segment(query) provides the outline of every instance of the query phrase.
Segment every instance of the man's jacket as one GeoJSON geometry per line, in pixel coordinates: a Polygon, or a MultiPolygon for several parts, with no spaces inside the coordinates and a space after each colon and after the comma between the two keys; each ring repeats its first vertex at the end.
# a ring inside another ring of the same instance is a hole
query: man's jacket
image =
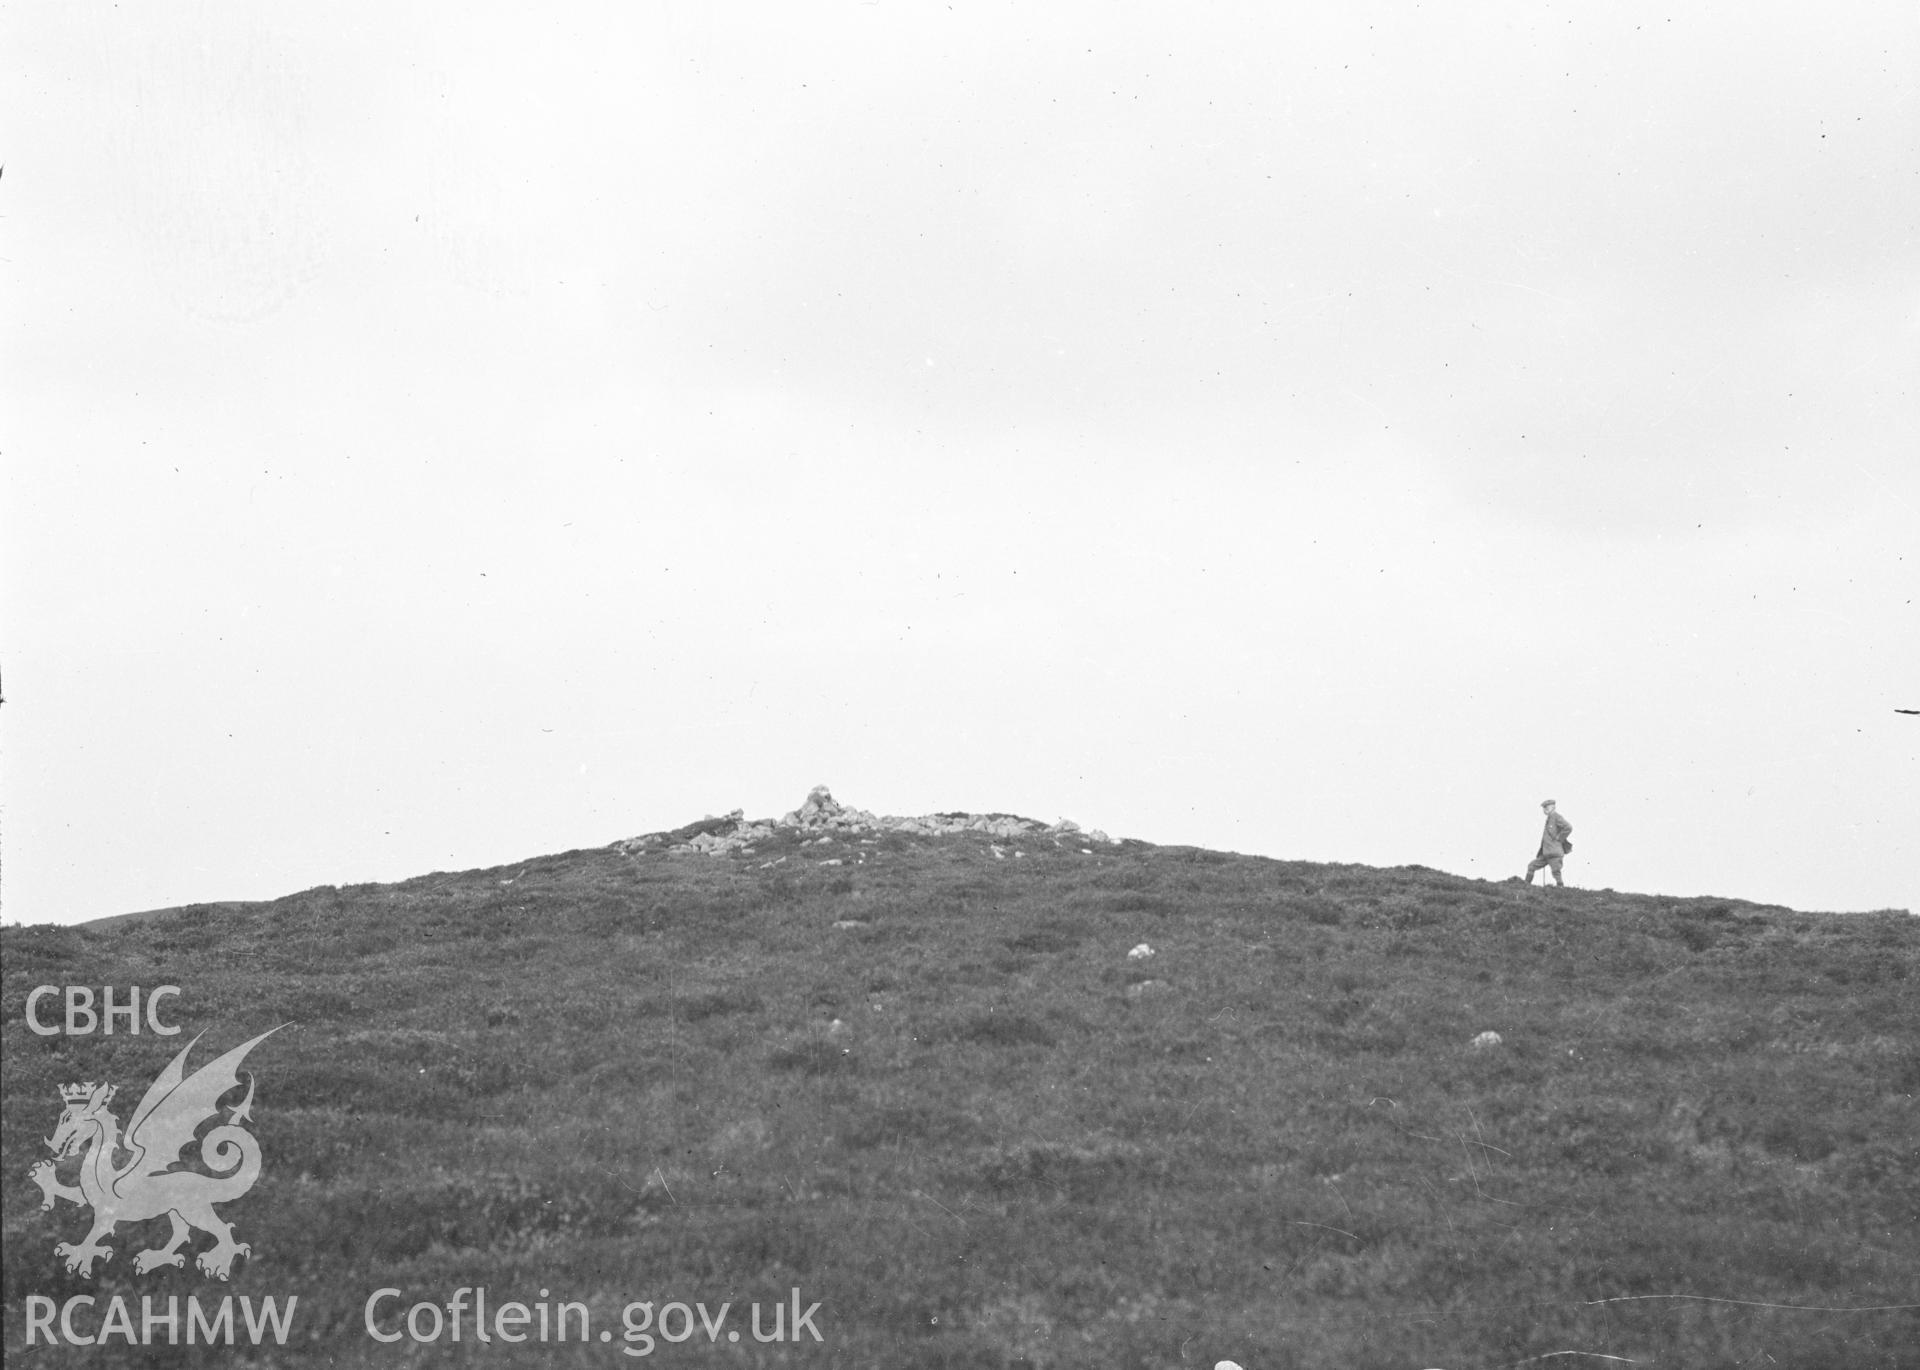
{"type": "Polygon", "coordinates": [[[1539,853],[1543,857],[1559,857],[1566,854],[1564,840],[1573,832],[1573,824],[1556,811],[1549,814],[1546,820],[1539,853]]]}

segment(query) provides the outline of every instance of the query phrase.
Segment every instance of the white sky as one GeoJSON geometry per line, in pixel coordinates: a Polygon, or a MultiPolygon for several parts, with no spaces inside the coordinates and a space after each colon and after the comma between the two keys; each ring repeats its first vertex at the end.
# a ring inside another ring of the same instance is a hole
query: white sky
{"type": "Polygon", "coordinates": [[[502,863],[726,812],[784,813],[816,783],[877,812],[1002,809],[1164,842],[1503,878],[1531,856],[1549,794],[1576,824],[1573,883],[1848,909],[1920,905],[1920,717],[1920,527],[1920,7],[1888,3],[1068,4],[110,4],[39,0],[0,17],[0,539],[0,898],[7,921],[44,922],[502,863]]]}

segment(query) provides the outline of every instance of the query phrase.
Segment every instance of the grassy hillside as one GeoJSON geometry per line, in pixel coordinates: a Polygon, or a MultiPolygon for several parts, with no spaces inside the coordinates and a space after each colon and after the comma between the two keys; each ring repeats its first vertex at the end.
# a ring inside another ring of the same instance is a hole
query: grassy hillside
{"type": "Polygon", "coordinates": [[[1490,1367],[1521,1363],[1827,1367],[1920,1366],[1920,920],[1479,882],[1424,870],[1330,866],[1125,843],[885,835],[821,845],[784,834],[720,857],[597,849],[394,885],[314,890],[266,904],[191,908],[96,929],[8,928],[4,935],[4,1285],[9,1358],[20,1357],[27,1296],[180,1295],[300,1298],[285,1348],[35,1349],[33,1364],[619,1365],[626,1303],[733,1303],[731,1329],[799,1289],[823,1340],[656,1343],[647,1364],[999,1367],[1003,1366],[1490,1367]],[[113,1080],[119,1117],[196,1031],[194,1065],[286,1021],[252,1056],[263,1177],[225,1212],[254,1251],[223,1286],[187,1268],[134,1275],[130,1255],[165,1232],[160,1221],[115,1235],[116,1258],[91,1281],[66,1274],[51,1248],[86,1229],[71,1205],[44,1214],[27,1175],[57,1121],[62,1083],[113,1080]],[[596,1340],[521,1346],[373,1341],[362,1322],[368,1295],[392,1286],[378,1325],[394,1332],[415,1300],[444,1305],[461,1286],[486,1286],[490,1302],[579,1301],[596,1340]],[[167,984],[183,1036],[37,1037],[21,1025],[33,986],[167,984]]]}

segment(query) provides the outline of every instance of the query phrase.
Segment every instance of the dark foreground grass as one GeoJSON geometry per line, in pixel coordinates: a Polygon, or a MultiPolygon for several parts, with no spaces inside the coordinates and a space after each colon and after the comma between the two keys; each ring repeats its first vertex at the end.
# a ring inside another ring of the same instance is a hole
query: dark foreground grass
{"type": "Polygon", "coordinates": [[[815,847],[781,839],[729,858],[577,852],[494,870],[173,912],[104,929],[13,928],[4,932],[4,1262],[7,1357],[36,1364],[616,1365],[628,1302],[730,1304],[739,1341],[654,1342],[651,1363],[751,1366],[1010,1366],[1485,1367],[1533,1364],[1845,1367],[1920,1365],[1920,922],[1901,914],[1821,915],[1744,904],[1486,884],[1423,870],[1322,866],[1134,844],[1096,847],[894,836],[815,847]],[[59,1116],[61,1083],[112,1080],[122,1123],[150,1079],[199,1030],[195,1063],[285,1021],[252,1058],[263,1178],[226,1212],[254,1252],[223,1287],[188,1269],[134,1276],[129,1258],[165,1225],[123,1229],[96,1280],[65,1275],[51,1248],[85,1230],[72,1206],[44,1214],[26,1174],[59,1116]],[[139,1296],[299,1296],[285,1347],[22,1348],[27,1297],[139,1296]],[[445,1304],[461,1286],[486,1286],[490,1300],[585,1304],[593,1342],[378,1344],[363,1325],[368,1295],[393,1287],[378,1324],[391,1333],[414,1301],[445,1304]],[[36,1037],[21,1022],[33,986],[168,984],[183,1036],[36,1037]],[[761,1345],[747,1327],[798,1288],[824,1340],[761,1345]]]}

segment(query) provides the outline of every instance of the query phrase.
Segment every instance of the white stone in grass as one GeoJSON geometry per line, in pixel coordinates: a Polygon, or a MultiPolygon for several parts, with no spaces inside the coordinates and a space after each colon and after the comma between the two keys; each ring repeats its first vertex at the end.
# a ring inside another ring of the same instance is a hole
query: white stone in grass
{"type": "Polygon", "coordinates": [[[1127,953],[1128,959],[1139,960],[1154,956],[1156,951],[1148,944],[1142,943],[1137,945],[1127,953]]]}
{"type": "Polygon", "coordinates": [[[1492,1031],[1483,1031],[1472,1039],[1471,1046],[1477,1050],[1481,1050],[1502,1045],[1503,1039],[1499,1033],[1492,1031]]]}
{"type": "Polygon", "coordinates": [[[1230,1360],[1221,1360],[1215,1364],[1214,1370],[1242,1370],[1242,1367],[1230,1360]]]}

